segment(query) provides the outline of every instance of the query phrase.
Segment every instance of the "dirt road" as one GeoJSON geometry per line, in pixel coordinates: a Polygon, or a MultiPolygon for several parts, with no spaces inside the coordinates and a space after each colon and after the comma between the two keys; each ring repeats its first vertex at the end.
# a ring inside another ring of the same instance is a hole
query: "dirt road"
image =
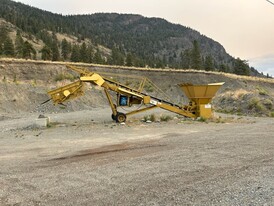
{"type": "Polygon", "coordinates": [[[274,118],[239,118],[223,123],[209,123],[175,120],[170,122],[152,123],[148,124],[133,120],[122,126],[110,121],[109,113],[96,110],[61,114],[49,115],[54,123],[50,128],[42,129],[27,127],[26,122],[31,119],[31,115],[23,121],[19,118],[11,120],[3,117],[0,122],[1,131],[0,136],[0,205],[127,205],[274,205],[274,118]],[[17,121],[17,129],[13,126],[17,121]]]}

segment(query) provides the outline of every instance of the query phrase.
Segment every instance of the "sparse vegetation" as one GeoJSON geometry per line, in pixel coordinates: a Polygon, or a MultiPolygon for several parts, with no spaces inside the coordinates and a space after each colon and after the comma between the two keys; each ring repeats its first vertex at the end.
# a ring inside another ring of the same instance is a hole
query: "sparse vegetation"
{"type": "Polygon", "coordinates": [[[47,124],[47,128],[51,128],[55,127],[61,123],[58,122],[50,122],[47,124]]]}
{"type": "Polygon", "coordinates": [[[166,122],[171,120],[173,118],[171,116],[167,115],[161,115],[160,120],[161,121],[166,122]]]}
{"type": "Polygon", "coordinates": [[[258,112],[263,112],[265,109],[264,105],[262,103],[259,98],[255,97],[251,99],[248,105],[249,109],[252,109],[250,110],[254,109],[258,112]]]}
{"type": "Polygon", "coordinates": [[[36,79],[35,79],[31,81],[31,85],[34,87],[38,86],[37,85],[37,83],[36,79]]]}
{"type": "Polygon", "coordinates": [[[13,77],[13,82],[16,83],[17,82],[17,78],[16,73],[13,77]]]}
{"type": "Polygon", "coordinates": [[[152,115],[148,115],[144,116],[143,120],[146,122],[148,121],[155,122],[156,121],[156,117],[155,114],[150,114],[152,115]]]}
{"type": "Polygon", "coordinates": [[[262,95],[269,95],[268,91],[263,88],[259,86],[256,87],[256,88],[259,94],[262,95]]]}
{"type": "Polygon", "coordinates": [[[197,117],[197,121],[202,122],[207,122],[207,119],[203,117],[199,117],[198,119],[197,117]]]}
{"type": "Polygon", "coordinates": [[[217,118],[212,119],[212,121],[214,121],[216,123],[225,123],[226,121],[226,120],[220,117],[217,118]]]}
{"type": "Polygon", "coordinates": [[[76,77],[70,74],[65,74],[61,73],[57,75],[54,79],[56,82],[64,80],[68,80],[73,81],[77,78],[76,77]]]}
{"type": "Polygon", "coordinates": [[[270,110],[273,108],[273,101],[270,99],[264,99],[266,100],[262,100],[264,101],[262,102],[265,107],[270,110]]]}
{"type": "MultiPolygon", "coordinates": [[[[242,77],[238,76],[238,80],[219,74],[220,79],[223,79],[229,83],[224,85],[214,100],[213,104],[218,112],[241,115],[264,116],[271,116],[273,111],[274,106],[273,91],[272,87],[273,81],[270,83],[271,79],[260,79],[256,82],[250,78],[242,77]],[[269,95],[259,95],[257,89],[255,89],[258,85],[269,93],[269,95]],[[242,81],[246,80],[248,87],[243,89],[242,81]]],[[[12,81],[20,82],[20,86],[35,86],[37,81],[39,89],[48,85],[48,88],[41,92],[46,95],[49,88],[54,88],[54,84],[66,84],[70,81],[75,81],[73,75],[77,75],[69,71],[64,71],[66,62],[48,62],[28,60],[6,59],[1,59],[1,64],[0,68],[2,76],[1,80],[11,84],[6,86],[15,87],[15,83],[12,81]],[[53,81],[61,81],[65,79],[65,81],[57,83],[53,81]],[[34,68],[36,69],[34,73],[30,68],[34,68]],[[45,75],[41,76],[43,71],[45,71],[45,75]]],[[[173,81],[185,81],[184,76],[189,76],[188,72],[179,70],[171,70],[170,72],[172,77],[176,73],[176,78],[167,80],[165,83],[161,82],[165,79],[159,69],[148,69],[148,71],[144,71],[140,69],[145,75],[153,76],[153,81],[165,91],[168,91],[171,95],[171,102],[175,102],[179,105],[183,104],[187,104],[187,101],[182,101],[181,95],[183,94],[178,89],[174,89],[174,93],[170,93],[171,84],[177,84],[173,81]]],[[[71,64],[86,68],[90,68],[92,72],[94,67],[102,72],[117,72],[117,74],[122,74],[126,76],[132,73],[138,73],[138,68],[124,69],[125,67],[107,66],[79,63],[73,64],[72,62],[71,64]]],[[[204,77],[203,73],[196,71],[190,80],[200,81],[204,77]]],[[[126,78],[122,78],[117,80],[122,83],[131,84],[130,87],[136,84],[136,89],[138,88],[136,79],[132,82],[126,78]]],[[[153,96],[161,98],[156,88],[153,92],[153,96]]],[[[164,121],[164,117],[157,116],[157,121],[164,121]]],[[[101,100],[97,104],[106,105],[106,101],[101,100]]],[[[208,74],[210,78],[217,75],[208,74]]],[[[4,85],[2,82],[3,88],[9,88],[4,85]]]]}

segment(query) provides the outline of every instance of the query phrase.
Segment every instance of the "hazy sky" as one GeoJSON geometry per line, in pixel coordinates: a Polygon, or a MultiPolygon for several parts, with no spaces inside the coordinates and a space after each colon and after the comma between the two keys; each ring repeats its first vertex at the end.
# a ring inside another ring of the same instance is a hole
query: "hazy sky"
{"type": "Polygon", "coordinates": [[[69,14],[87,14],[99,12],[108,12],[127,13],[140,14],[149,17],[158,17],[163,18],[173,23],[178,23],[185,26],[188,26],[217,41],[223,45],[228,53],[233,56],[248,60],[250,64],[259,70],[274,76],[274,5],[264,0],[172,0],[76,0],[17,0],[23,3],[56,13],[69,14]]]}

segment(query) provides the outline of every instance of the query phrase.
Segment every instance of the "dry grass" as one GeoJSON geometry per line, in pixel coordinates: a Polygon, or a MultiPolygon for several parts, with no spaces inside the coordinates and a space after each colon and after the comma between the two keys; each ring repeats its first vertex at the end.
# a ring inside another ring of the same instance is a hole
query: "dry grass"
{"type": "Polygon", "coordinates": [[[241,88],[242,89],[239,89],[235,91],[229,91],[219,94],[220,97],[229,97],[235,100],[239,100],[240,99],[244,96],[248,94],[253,94],[253,92],[248,91],[241,88]]]}

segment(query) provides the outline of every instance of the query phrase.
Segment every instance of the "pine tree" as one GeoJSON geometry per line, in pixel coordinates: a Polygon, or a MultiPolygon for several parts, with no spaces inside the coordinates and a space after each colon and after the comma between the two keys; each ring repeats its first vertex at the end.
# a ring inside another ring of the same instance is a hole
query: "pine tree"
{"type": "Polygon", "coordinates": [[[71,61],[74,62],[79,62],[80,61],[80,57],[79,46],[77,45],[73,45],[72,50],[71,57],[71,61]]]}
{"type": "Polygon", "coordinates": [[[27,41],[25,41],[23,47],[23,58],[30,59],[32,58],[32,53],[34,57],[34,59],[36,55],[36,51],[33,47],[32,44],[31,44],[27,41]]]}
{"type": "Polygon", "coordinates": [[[0,57],[3,53],[3,46],[1,40],[0,43],[0,57]]]}
{"type": "Polygon", "coordinates": [[[201,69],[201,67],[202,63],[200,50],[199,45],[197,40],[194,40],[193,43],[193,47],[191,53],[191,68],[196,69],[201,69]]]}
{"type": "Polygon", "coordinates": [[[41,58],[44,60],[51,60],[52,58],[52,53],[50,48],[46,45],[45,45],[40,52],[42,53],[41,58]]]}
{"type": "Polygon", "coordinates": [[[239,58],[238,57],[235,61],[234,68],[234,73],[240,75],[250,75],[250,69],[248,64],[246,60],[242,60],[239,58]]]}
{"type": "Polygon", "coordinates": [[[94,56],[94,63],[101,64],[105,63],[104,62],[104,60],[103,60],[99,50],[97,48],[97,50],[94,56]]]}
{"type": "Polygon", "coordinates": [[[14,45],[11,38],[9,37],[7,37],[4,42],[3,45],[3,54],[6,56],[10,57],[14,57],[15,55],[15,50],[14,45]]]}
{"type": "Polygon", "coordinates": [[[89,57],[87,53],[87,47],[85,42],[83,43],[82,44],[80,48],[80,52],[79,50],[80,54],[80,61],[82,62],[86,62],[86,64],[89,60],[89,57]]]}
{"type": "Polygon", "coordinates": [[[109,63],[113,65],[124,65],[124,56],[117,48],[113,48],[112,50],[111,57],[109,63]]]}
{"type": "Polygon", "coordinates": [[[64,38],[61,43],[61,54],[64,60],[68,59],[70,51],[70,45],[66,39],[64,38]]]}
{"type": "Polygon", "coordinates": [[[23,57],[23,53],[24,41],[22,37],[21,36],[20,32],[18,31],[17,31],[15,43],[15,49],[16,57],[21,58],[23,57]]]}
{"type": "Polygon", "coordinates": [[[133,66],[133,57],[131,53],[128,53],[126,59],[126,66],[133,66]]]}
{"type": "Polygon", "coordinates": [[[185,50],[182,54],[181,52],[181,67],[184,69],[189,69],[191,66],[191,51],[189,49],[185,50]]]}
{"type": "Polygon", "coordinates": [[[54,40],[51,47],[52,55],[52,61],[59,61],[60,59],[60,55],[58,46],[58,42],[55,40],[54,40]]]}
{"type": "Polygon", "coordinates": [[[214,66],[212,57],[210,56],[206,56],[205,61],[204,69],[207,71],[213,71],[214,70],[214,66]]]}
{"type": "Polygon", "coordinates": [[[4,26],[0,26],[0,42],[2,42],[3,43],[6,39],[8,36],[8,31],[6,27],[4,26]]]}
{"type": "Polygon", "coordinates": [[[87,48],[87,54],[88,58],[87,61],[88,63],[92,63],[93,59],[93,50],[91,45],[90,44],[87,48]]]}

